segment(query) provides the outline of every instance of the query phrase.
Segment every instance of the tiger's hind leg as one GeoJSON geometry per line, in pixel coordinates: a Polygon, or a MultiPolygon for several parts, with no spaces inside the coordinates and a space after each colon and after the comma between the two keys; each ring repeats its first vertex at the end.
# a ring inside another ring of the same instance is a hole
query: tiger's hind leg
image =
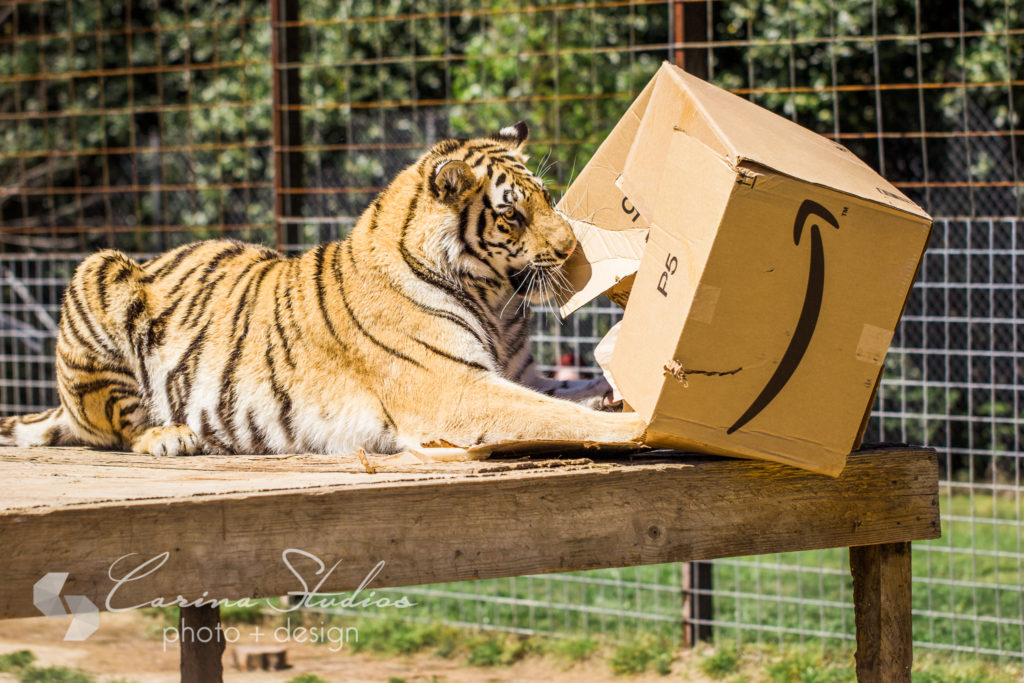
{"type": "Polygon", "coordinates": [[[131,449],[136,452],[157,455],[193,455],[200,449],[200,439],[186,426],[156,424],[151,411],[151,389],[145,356],[152,342],[152,324],[145,286],[145,273],[137,263],[120,252],[107,250],[90,256],[77,269],[65,292],[57,346],[57,384],[69,431],[80,444],[102,447],[131,449]]]}
{"type": "Polygon", "coordinates": [[[0,418],[0,445],[24,447],[76,445],[68,426],[67,417],[62,407],[55,407],[39,413],[0,418]]]}

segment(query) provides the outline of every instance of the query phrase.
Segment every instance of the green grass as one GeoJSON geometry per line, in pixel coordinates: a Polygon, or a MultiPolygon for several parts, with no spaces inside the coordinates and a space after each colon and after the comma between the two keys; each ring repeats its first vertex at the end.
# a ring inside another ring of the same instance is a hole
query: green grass
{"type": "Polygon", "coordinates": [[[95,678],[77,669],[72,669],[64,667],[55,666],[53,667],[38,668],[32,667],[27,669],[23,672],[18,674],[18,683],[95,683],[95,678]]]}
{"type": "Polygon", "coordinates": [[[674,642],[664,637],[645,635],[616,648],[609,662],[612,671],[618,675],[637,675],[652,669],[663,675],[671,673],[671,664],[676,647],[674,642]]]}
{"type": "Polygon", "coordinates": [[[30,650],[20,650],[0,655],[0,672],[14,672],[27,667],[35,661],[35,656],[30,650]]]}
{"type": "MultiPolygon", "coordinates": [[[[396,618],[386,619],[369,619],[356,620],[355,625],[359,637],[346,642],[347,646],[354,652],[367,652],[384,655],[404,655],[429,650],[442,657],[449,657],[454,654],[460,633],[457,629],[437,623],[419,623],[396,618]]],[[[352,625],[350,620],[338,619],[337,624],[352,625]]]]}
{"type": "Polygon", "coordinates": [[[545,639],[544,651],[549,654],[572,663],[585,661],[596,654],[600,646],[600,642],[592,637],[583,637],[581,638],[551,638],[545,639]]]}
{"type": "MultiPolygon", "coordinates": [[[[918,582],[913,588],[914,640],[939,645],[957,645],[1013,653],[1024,652],[1020,628],[997,620],[1021,620],[1021,586],[1018,560],[983,552],[1019,553],[1024,546],[1017,520],[1024,518],[1013,497],[995,499],[990,496],[942,495],[943,538],[913,544],[913,576],[976,585],[957,585],[918,582]],[[971,517],[974,523],[957,519],[971,517]]],[[[744,624],[778,626],[788,629],[852,634],[854,629],[852,609],[852,583],[848,571],[848,553],[844,548],[722,561],[715,565],[715,588],[744,594],[737,597],[715,596],[716,618],[744,624]],[[837,603],[813,605],[798,603],[803,597],[837,603]],[[761,593],[761,600],[750,594],[761,593]]],[[[745,641],[803,642],[810,636],[794,633],[782,635],[741,628],[719,629],[725,636],[745,641]]]]}
{"type": "Polygon", "coordinates": [[[740,664],[740,657],[735,647],[726,645],[716,650],[701,660],[700,665],[701,671],[706,675],[717,680],[722,679],[738,671],[740,664]]]}
{"type": "MultiPolygon", "coordinates": [[[[826,653],[820,650],[816,651],[796,647],[787,649],[784,655],[769,665],[767,670],[768,680],[774,683],[843,683],[854,680],[855,676],[852,662],[835,661],[832,653],[826,653]]],[[[849,656],[842,659],[849,660],[849,656]]]]}
{"type": "Polygon", "coordinates": [[[678,591],[680,570],[678,563],[616,569],[595,570],[568,574],[596,580],[598,584],[555,580],[532,576],[434,584],[428,586],[387,589],[375,589],[378,596],[388,596],[395,600],[404,595],[417,606],[406,610],[362,610],[362,615],[401,616],[402,611],[419,619],[455,623],[527,628],[540,632],[552,632],[580,636],[596,633],[627,639],[636,633],[656,631],[660,634],[679,636],[680,626],[673,621],[679,613],[678,591]],[[601,615],[600,610],[621,611],[625,608],[639,614],[657,614],[673,620],[657,624],[641,616],[601,615]],[[533,601],[533,605],[485,602],[495,598],[517,598],[533,601]],[[666,590],[652,591],[645,584],[661,585],[666,590]],[[586,613],[573,608],[585,605],[595,611],[586,613]],[[441,597],[437,592],[448,593],[441,597]]]}
{"type": "Polygon", "coordinates": [[[0,672],[13,674],[19,683],[96,683],[93,677],[80,670],[57,666],[47,667],[37,667],[32,664],[37,660],[33,652],[26,650],[19,650],[10,653],[0,654],[0,672]]]}

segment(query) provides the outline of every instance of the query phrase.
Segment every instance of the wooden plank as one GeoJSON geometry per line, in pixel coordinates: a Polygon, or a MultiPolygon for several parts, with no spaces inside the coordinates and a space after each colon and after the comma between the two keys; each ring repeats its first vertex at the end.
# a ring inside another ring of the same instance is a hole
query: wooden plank
{"type": "Polygon", "coordinates": [[[913,658],[912,641],[911,585],[912,580],[910,542],[901,542],[850,548],[850,561],[854,584],[855,617],[857,636],[856,664],[857,678],[860,683],[910,683],[913,658]]]}
{"type": "Polygon", "coordinates": [[[18,562],[0,562],[0,617],[32,616],[32,585],[47,572],[70,572],[65,593],[89,596],[101,609],[126,607],[182,597],[186,601],[282,595],[320,585],[320,591],[352,591],[372,575],[369,588],[679,561],[829,547],[886,543],[938,537],[937,466],[933,451],[899,449],[853,454],[842,477],[832,478],[773,463],[713,458],[693,459],[687,463],[620,464],[563,471],[510,470],[485,476],[462,474],[436,480],[336,485],[277,492],[187,497],[187,488],[166,499],[0,513],[0,547],[18,562]]]}
{"type": "MultiPolygon", "coordinates": [[[[0,447],[0,482],[18,482],[17,487],[8,487],[0,501],[0,512],[56,510],[76,506],[155,500],[193,499],[204,496],[246,495],[330,486],[379,486],[393,483],[435,481],[457,477],[487,476],[509,471],[572,470],[599,466],[589,459],[572,457],[553,460],[499,460],[425,464],[410,454],[391,456],[369,455],[375,474],[370,474],[355,454],[339,455],[267,455],[203,456],[171,458],[120,452],[108,452],[79,448],[38,448],[24,449],[0,447]]],[[[614,467],[609,462],[600,467],[614,467]]]]}
{"type": "Polygon", "coordinates": [[[223,679],[223,667],[222,660],[226,642],[220,623],[220,611],[218,607],[184,607],[180,609],[178,628],[180,648],[180,683],[220,683],[223,679]]]}

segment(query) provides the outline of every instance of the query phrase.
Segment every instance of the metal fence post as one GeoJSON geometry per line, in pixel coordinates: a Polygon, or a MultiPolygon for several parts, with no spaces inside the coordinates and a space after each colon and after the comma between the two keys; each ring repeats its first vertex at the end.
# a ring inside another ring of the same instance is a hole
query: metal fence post
{"type": "Polygon", "coordinates": [[[689,73],[704,79],[709,77],[709,50],[710,38],[707,34],[708,9],[706,2],[689,0],[673,0],[673,12],[672,21],[673,37],[672,61],[689,73]]]}
{"type": "Polygon", "coordinates": [[[271,10],[272,53],[271,62],[273,85],[273,123],[275,232],[276,246],[280,251],[299,243],[298,226],[286,219],[301,216],[301,196],[293,191],[302,186],[303,157],[297,148],[300,143],[302,130],[301,111],[297,107],[301,102],[299,63],[301,59],[298,0],[270,0],[271,10]]]}
{"type": "Polygon", "coordinates": [[[681,587],[683,600],[682,619],[682,629],[683,647],[692,648],[699,642],[710,642],[713,634],[713,598],[711,592],[713,588],[712,574],[713,564],[709,562],[690,562],[681,564],[681,587]]]}

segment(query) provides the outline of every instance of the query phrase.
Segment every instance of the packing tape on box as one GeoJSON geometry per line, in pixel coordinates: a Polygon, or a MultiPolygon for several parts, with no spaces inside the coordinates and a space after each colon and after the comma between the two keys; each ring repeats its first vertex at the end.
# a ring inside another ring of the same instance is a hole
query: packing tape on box
{"type": "Polygon", "coordinates": [[[857,360],[877,365],[881,365],[889,347],[894,331],[874,326],[869,324],[864,324],[856,351],[857,360]]]}
{"type": "Polygon", "coordinates": [[[692,302],[688,319],[707,324],[712,322],[717,305],[721,292],[721,288],[701,282],[698,286],[692,302]]]}

